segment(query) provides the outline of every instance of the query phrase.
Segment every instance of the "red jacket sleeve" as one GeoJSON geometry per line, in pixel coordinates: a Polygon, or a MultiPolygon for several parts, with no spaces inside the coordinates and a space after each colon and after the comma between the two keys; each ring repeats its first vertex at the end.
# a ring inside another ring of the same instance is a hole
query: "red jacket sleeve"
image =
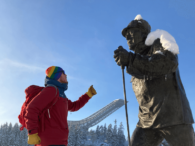
{"type": "Polygon", "coordinates": [[[68,111],[74,112],[72,111],[77,111],[81,108],[87,103],[90,98],[87,94],[85,94],[81,96],[81,98],[80,96],[78,100],[73,102],[67,98],[68,102],[68,111]]]}
{"type": "Polygon", "coordinates": [[[29,104],[26,109],[26,113],[24,117],[24,118],[26,122],[26,126],[28,131],[31,130],[31,133],[29,134],[33,134],[38,133],[38,123],[39,123],[38,119],[38,115],[40,115],[43,110],[50,105],[55,98],[56,93],[56,89],[53,87],[47,87],[43,89],[41,93],[38,94],[29,104]]]}

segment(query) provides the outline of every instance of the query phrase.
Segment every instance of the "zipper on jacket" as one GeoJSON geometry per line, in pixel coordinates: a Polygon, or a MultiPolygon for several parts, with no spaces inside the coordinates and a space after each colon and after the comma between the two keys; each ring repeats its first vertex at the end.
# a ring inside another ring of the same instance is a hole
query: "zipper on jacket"
{"type": "Polygon", "coordinates": [[[48,108],[48,113],[50,119],[50,115],[49,110],[48,108]]]}

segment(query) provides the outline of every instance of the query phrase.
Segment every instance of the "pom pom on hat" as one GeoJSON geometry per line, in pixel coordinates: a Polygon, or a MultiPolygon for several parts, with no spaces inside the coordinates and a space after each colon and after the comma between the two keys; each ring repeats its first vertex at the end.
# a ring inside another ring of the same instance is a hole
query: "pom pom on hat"
{"type": "Polygon", "coordinates": [[[58,80],[63,72],[65,75],[65,71],[61,68],[57,66],[52,66],[48,68],[47,69],[45,72],[47,77],[49,77],[51,79],[58,80]]]}

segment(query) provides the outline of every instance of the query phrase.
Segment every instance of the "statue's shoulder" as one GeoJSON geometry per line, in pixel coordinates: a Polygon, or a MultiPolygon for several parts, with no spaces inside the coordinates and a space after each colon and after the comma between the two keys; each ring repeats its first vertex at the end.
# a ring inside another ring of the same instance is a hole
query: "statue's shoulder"
{"type": "Polygon", "coordinates": [[[158,30],[149,33],[146,39],[145,44],[147,46],[151,46],[151,50],[153,53],[151,54],[162,53],[168,50],[169,51],[173,53],[175,55],[179,54],[179,48],[173,36],[168,33],[168,32],[163,30],[157,29],[158,30]]]}

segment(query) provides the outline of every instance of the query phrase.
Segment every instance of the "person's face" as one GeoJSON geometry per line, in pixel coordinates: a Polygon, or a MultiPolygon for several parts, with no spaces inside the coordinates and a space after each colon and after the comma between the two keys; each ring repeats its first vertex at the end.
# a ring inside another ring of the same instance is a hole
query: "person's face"
{"type": "Polygon", "coordinates": [[[67,79],[67,75],[63,73],[62,73],[59,79],[57,80],[61,83],[68,83],[67,79]]]}
{"type": "Polygon", "coordinates": [[[144,40],[143,39],[142,32],[140,28],[131,28],[129,29],[128,29],[126,34],[125,37],[127,39],[127,43],[129,46],[130,50],[134,49],[133,48],[133,46],[134,46],[140,42],[144,40]]]}

